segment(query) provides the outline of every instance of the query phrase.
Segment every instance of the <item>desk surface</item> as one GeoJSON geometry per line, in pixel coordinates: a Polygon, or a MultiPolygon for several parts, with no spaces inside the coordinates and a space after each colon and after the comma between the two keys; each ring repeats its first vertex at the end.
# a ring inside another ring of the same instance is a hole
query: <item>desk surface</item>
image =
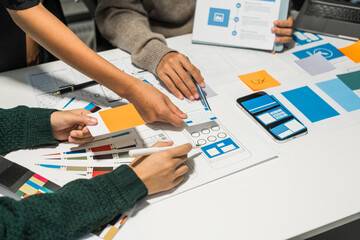
{"type": "MultiPolygon", "coordinates": [[[[281,147],[278,158],[247,169],[146,207],[136,214],[136,227],[143,239],[248,239],[286,239],[290,238],[301,239],[323,229],[357,218],[360,211],[360,163],[357,152],[360,128],[360,124],[315,136],[302,141],[292,141],[281,147]]],[[[0,94],[1,107],[5,108],[23,104],[31,106],[37,105],[33,92],[26,82],[25,73],[39,67],[31,67],[0,74],[1,85],[0,94]]],[[[168,44],[175,47],[184,43],[190,44],[190,36],[183,36],[167,40],[168,44]]],[[[112,55],[125,54],[118,50],[112,50],[101,54],[105,57],[112,55]]],[[[55,62],[42,65],[41,69],[47,69],[63,62],[55,62]]]]}

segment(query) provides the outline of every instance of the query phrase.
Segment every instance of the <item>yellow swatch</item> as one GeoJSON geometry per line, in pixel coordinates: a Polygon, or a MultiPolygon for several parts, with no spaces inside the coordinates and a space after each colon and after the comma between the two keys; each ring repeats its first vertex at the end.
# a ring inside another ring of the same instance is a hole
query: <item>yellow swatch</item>
{"type": "Polygon", "coordinates": [[[102,111],[98,112],[110,132],[114,132],[126,129],[132,128],[139,125],[145,124],[144,120],[141,117],[132,104],[122,106],[102,111]]]}
{"type": "Polygon", "coordinates": [[[271,76],[264,70],[259,71],[251,73],[238,76],[240,79],[242,81],[250,88],[254,91],[261,90],[281,85],[280,83],[271,76]]]}
{"type": "Polygon", "coordinates": [[[337,49],[349,58],[356,63],[359,63],[360,61],[360,40],[355,43],[343,48],[342,48],[337,49]]]}

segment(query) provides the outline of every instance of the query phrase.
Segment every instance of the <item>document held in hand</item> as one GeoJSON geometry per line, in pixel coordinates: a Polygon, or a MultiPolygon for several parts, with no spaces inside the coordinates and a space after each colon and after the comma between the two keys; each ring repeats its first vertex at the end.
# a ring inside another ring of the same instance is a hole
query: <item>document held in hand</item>
{"type": "Polygon", "coordinates": [[[192,41],[195,43],[214,44],[215,45],[250,48],[266,50],[274,50],[278,51],[282,50],[282,44],[274,44],[275,34],[271,32],[274,20],[286,20],[288,11],[289,0],[202,0],[198,0],[196,6],[192,41]]]}

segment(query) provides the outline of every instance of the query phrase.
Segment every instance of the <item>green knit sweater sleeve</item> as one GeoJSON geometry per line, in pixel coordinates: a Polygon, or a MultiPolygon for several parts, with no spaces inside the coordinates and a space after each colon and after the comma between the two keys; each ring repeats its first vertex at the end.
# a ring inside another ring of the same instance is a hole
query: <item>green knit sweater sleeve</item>
{"type": "Polygon", "coordinates": [[[134,205],[137,201],[143,198],[147,195],[147,188],[130,167],[123,165],[110,173],[98,176],[90,180],[85,179],[73,181],[54,193],[50,194],[40,194],[31,196],[20,201],[16,201],[9,198],[0,198],[0,239],[8,240],[27,239],[47,240],[52,239],[63,240],[69,240],[76,239],[94,230],[100,226],[108,222],[118,215],[134,205]]]}
{"type": "Polygon", "coordinates": [[[11,109],[0,109],[0,154],[23,148],[26,148],[38,146],[46,144],[58,144],[58,142],[54,139],[50,122],[50,114],[56,110],[52,109],[30,108],[23,106],[19,106],[11,109]]]}

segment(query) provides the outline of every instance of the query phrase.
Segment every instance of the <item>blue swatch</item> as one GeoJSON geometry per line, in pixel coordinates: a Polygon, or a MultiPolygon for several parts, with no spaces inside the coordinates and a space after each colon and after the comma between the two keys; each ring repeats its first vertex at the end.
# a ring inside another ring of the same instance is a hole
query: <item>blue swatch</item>
{"type": "Polygon", "coordinates": [[[346,85],[340,80],[340,79],[336,78],[331,80],[323,82],[317,83],[316,85],[320,88],[329,96],[333,99],[348,112],[354,111],[360,109],[360,98],[346,85]]]}
{"type": "Polygon", "coordinates": [[[299,51],[293,53],[294,55],[300,59],[306,58],[315,54],[316,54],[320,53],[322,56],[328,60],[331,60],[340,57],[344,56],[338,49],[329,43],[325,44],[314,47],[299,51]]]}
{"type": "Polygon", "coordinates": [[[281,94],[286,98],[300,111],[313,123],[319,121],[332,117],[339,115],[339,113],[328,104],[312,90],[308,86],[303,87],[284,92],[281,94]]]}

